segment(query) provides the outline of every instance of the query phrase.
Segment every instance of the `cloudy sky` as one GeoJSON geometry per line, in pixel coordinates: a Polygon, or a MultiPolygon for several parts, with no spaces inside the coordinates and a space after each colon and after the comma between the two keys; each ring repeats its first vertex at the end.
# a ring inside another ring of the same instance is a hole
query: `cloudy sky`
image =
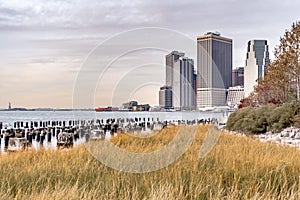
{"type": "MultiPolygon", "coordinates": [[[[88,0],[84,1],[74,0],[30,0],[26,1],[16,0],[0,0],[0,70],[0,108],[6,108],[11,101],[14,107],[38,107],[71,108],[73,104],[73,91],[79,73],[94,49],[106,41],[112,41],[113,38],[133,29],[140,29],[146,27],[158,27],[178,32],[191,40],[196,41],[196,37],[210,31],[218,31],[224,36],[232,38],[234,42],[234,59],[233,67],[244,66],[247,41],[251,39],[267,39],[270,45],[271,59],[273,50],[286,29],[289,29],[292,23],[300,19],[300,2],[288,0],[284,1],[274,0],[261,1],[257,0],[248,1],[238,0],[214,0],[206,1],[198,0],[176,1],[124,0],[119,1],[103,0],[88,0]]],[[[112,63],[117,67],[101,75],[94,92],[96,106],[103,106],[113,104],[117,105],[126,100],[135,99],[143,103],[158,104],[158,93],[159,85],[164,83],[164,56],[169,49],[160,50],[149,49],[124,55],[112,63]],[[125,91],[120,86],[130,85],[127,81],[138,81],[132,90],[125,91]],[[109,81],[116,83],[112,89],[109,81]],[[107,94],[107,91],[115,91],[114,94],[107,94]],[[133,62],[142,58],[143,62],[133,62]],[[116,97],[116,92],[123,97],[116,97]],[[123,70],[123,74],[117,74],[123,70]]],[[[107,55],[120,47],[114,43],[114,48],[108,47],[107,55]]],[[[102,59],[105,55],[98,55],[97,59],[102,59]]],[[[195,58],[195,55],[191,53],[188,57],[195,58]]],[[[154,39],[148,36],[149,40],[154,39]]]]}

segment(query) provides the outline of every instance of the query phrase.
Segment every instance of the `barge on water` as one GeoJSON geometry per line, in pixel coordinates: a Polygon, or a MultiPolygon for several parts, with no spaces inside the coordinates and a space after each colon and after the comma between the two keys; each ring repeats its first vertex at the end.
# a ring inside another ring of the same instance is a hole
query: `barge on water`
{"type": "Polygon", "coordinates": [[[118,111],[119,109],[120,108],[116,108],[114,107],[109,106],[107,107],[101,107],[95,108],[95,111],[98,112],[105,112],[114,111],[118,111]]]}

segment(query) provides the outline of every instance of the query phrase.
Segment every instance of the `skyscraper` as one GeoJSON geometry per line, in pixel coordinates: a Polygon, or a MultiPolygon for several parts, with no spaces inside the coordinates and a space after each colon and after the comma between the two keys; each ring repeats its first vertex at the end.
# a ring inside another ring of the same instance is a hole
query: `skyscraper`
{"type": "Polygon", "coordinates": [[[232,74],[232,87],[239,86],[245,87],[244,86],[244,69],[243,67],[239,67],[235,69],[233,69],[232,74]]]}
{"type": "Polygon", "coordinates": [[[191,110],[195,109],[195,98],[194,87],[195,89],[194,82],[195,84],[194,77],[194,61],[188,57],[184,57],[184,53],[176,51],[172,51],[170,54],[166,55],[166,82],[167,86],[172,86],[172,106],[177,110],[191,110]]]}
{"type": "Polygon", "coordinates": [[[203,36],[199,36],[197,39],[197,62],[198,66],[197,81],[197,107],[217,106],[221,106],[226,105],[226,90],[231,86],[232,82],[232,39],[227,38],[223,37],[218,33],[209,32],[203,36]]]}
{"type": "Polygon", "coordinates": [[[194,80],[194,60],[187,57],[182,57],[182,59],[180,59],[180,70],[181,74],[180,87],[180,106],[182,110],[193,110],[195,109],[195,105],[194,80]]]}
{"type": "Polygon", "coordinates": [[[173,108],[172,101],[172,87],[170,86],[164,86],[160,88],[159,95],[159,104],[160,108],[168,109],[172,109],[173,108]]]}
{"type": "Polygon", "coordinates": [[[245,96],[247,97],[254,89],[255,84],[256,86],[256,80],[259,78],[263,77],[265,72],[267,71],[267,68],[270,62],[269,57],[268,45],[266,40],[250,40],[248,43],[246,59],[246,62],[244,72],[244,80],[245,96]]]}
{"type": "Polygon", "coordinates": [[[180,57],[184,57],[185,54],[177,51],[172,51],[170,54],[166,55],[166,84],[167,86],[171,86],[173,85],[174,69],[174,63],[178,61],[180,57]]]}

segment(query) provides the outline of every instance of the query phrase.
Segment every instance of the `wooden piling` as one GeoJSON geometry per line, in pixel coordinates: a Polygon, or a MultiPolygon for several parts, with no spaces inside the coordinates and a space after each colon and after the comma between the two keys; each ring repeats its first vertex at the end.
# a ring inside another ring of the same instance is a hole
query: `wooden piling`
{"type": "Polygon", "coordinates": [[[37,130],[36,135],[36,141],[39,142],[40,142],[40,130],[37,130]]]}
{"type": "Polygon", "coordinates": [[[47,142],[51,142],[51,136],[52,138],[51,131],[50,130],[47,130],[47,142]]]}

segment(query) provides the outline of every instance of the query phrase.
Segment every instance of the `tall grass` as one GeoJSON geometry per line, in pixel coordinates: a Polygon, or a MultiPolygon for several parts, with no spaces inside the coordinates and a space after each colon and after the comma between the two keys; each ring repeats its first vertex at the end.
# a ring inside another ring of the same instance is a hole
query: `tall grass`
{"type": "MultiPolygon", "coordinates": [[[[170,166],[154,172],[141,174],[134,174],[117,171],[107,167],[91,156],[84,146],[77,147],[66,151],[59,151],[43,150],[15,153],[0,156],[0,199],[135,199],[300,199],[300,151],[294,148],[279,146],[275,144],[261,143],[246,137],[222,134],[218,143],[210,154],[204,158],[198,159],[199,151],[208,128],[207,126],[199,126],[194,142],[185,154],[170,166]]],[[[148,152],[160,148],[174,137],[178,127],[164,129],[153,137],[143,139],[122,135],[111,140],[122,148],[135,152],[148,152]]]]}

